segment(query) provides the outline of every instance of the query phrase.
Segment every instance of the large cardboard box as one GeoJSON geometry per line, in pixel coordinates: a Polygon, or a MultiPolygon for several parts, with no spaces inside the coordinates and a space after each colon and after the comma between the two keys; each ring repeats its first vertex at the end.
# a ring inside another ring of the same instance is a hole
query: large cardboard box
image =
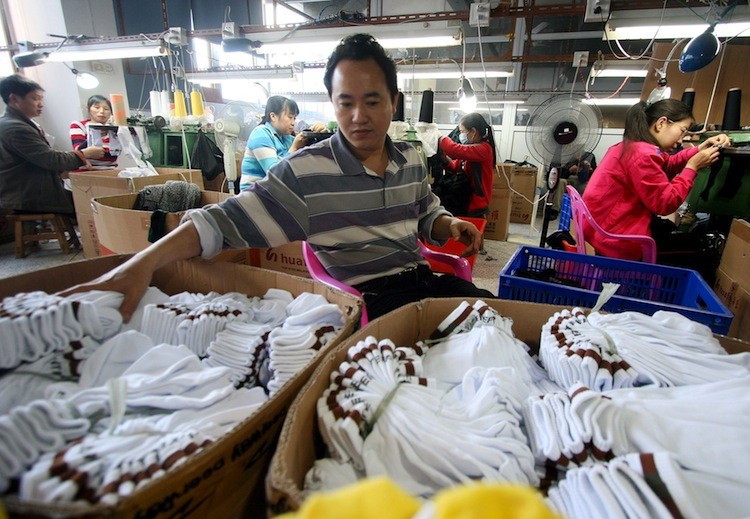
{"type": "MultiPolygon", "coordinates": [[[[138,194],[119,195],[99,197],[92,199],[93,216],[97,231],[101,254],[126,254],[138,252],[146,248],[152,243],[147,240],[151,224],[152,211],[133,210],[138,194]]],[[[220,202],[232,196],[230,194],[212,191],[201,191],[201,206],[220,202]]],[[[166,229],[171,230],[177,227],[184,212],[169,213],[166,217],[166,229]]]]}
{"type": "Polygon", "coordinates": [[[100,255],[98,238],[91,205],[91,200],[96,197],[134,193],[138,193],[143,187],[155,184],[162,184],[172,180],[180,180],[194,183],[203,188],[203,178],[200,170],[179,168],[156,168],[158,176],[131,178],[124,178],[118,177],[120,170],[99,170],[80,172],[73,172],[69,174],[78,224],[81,235],[85,258],[95,257],[100,255]]]}
{"type": "Polygon", "coordinates": [[[496,167],[496,174],[493,178],[492,193],[488,212],[486,216],[487,222],[484,233],[485,238],[495,240],[503,241],[507,240],[509,228],[511,208],[511,196],[510,185],[515,167],[513,164],[498,164],[496,167]]]}
{"type": "MultiPolygon", "coordinates": [[[[263,495],[263,483],[283,420],[290,404],[319,361],[352,332],[361,312],[361,300],[350,295],[311,280],[241,265],[191,260],[174,263],[156,272],[152,284],[171,295],[185,290],[204,293],[214,290],[221,292],[237,291],[250,295],[262,295],[270,288],[286,289],[296,296],[303,292],[320,294],[341,307],[347,317],[345,325],[339,334],[325,349],[320,351],[311,363],[283,386],[276,395],[224,437],[196,454],[164,476],[148,483],[116,506],[30,503],[6,495],[2,502],[13,517],[84,517],[148,518],[187,517],[203,518],[264,517],[266,504],[263,495]]],[[[37,289],[52,293],[92,279],[122,263],[128,256],[107,256],[4,279],[0,287],[0,298],[37,289]]]]}
{"type": "Polygon", "coordinates": [[[714,289],[719,298],[734,315],[728,336],[750,341],[750,271],[747,266],[750,262],[750,225],[747,221],[735,219],[732,223],[730,231],[722,256],[721,262],[718,269],[714,289]]]}
{"type": "Polygon", "coordinates": [[[511,185],[513,192],[511,195],[511,207],[510,222],[515,223],[531,223],[535,196],[537,184],[537,167],[520,167],[516,166],[511,177],[511,185]]]}
{"type": "MultiPolygon", "coordinates": [[[[330,383],[330,375],[345,358],[349,348],[370,335],[378,339],[390,338],[397,345],[412,345],[418,340],[427,339],[437,326],[463,299],[453,298],[449,299],[427,299],[417,303],[413,303],[373,321],[330,351],[327,357],[323,359],[290,407],[282,429],[266,482],[269,507],[272,512],[279,513],[297,509],[305,499],[302,493],[305,476],[317,457],[321,457],[327,452],[317,425],[316,403],[330,383]]],[[[553,313],[563,308],[558,306],[505,300],[486,301],[502,314],[513,319],[513,333],[520,339],[528,344],[534,352],[538,351],[541,327],[553,313]]],[[[719,341],[730,354],[750,350],[750,343],[718,336],[719,341]]]]}

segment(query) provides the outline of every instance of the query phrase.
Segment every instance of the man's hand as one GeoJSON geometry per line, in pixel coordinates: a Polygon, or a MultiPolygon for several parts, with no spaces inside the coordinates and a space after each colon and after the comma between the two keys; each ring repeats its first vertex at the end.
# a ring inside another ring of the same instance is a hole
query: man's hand
{"type": "Polygon", "coordinates": [[[119,310],[123,317],[124,322],[129,322],[141,299],[151,283],[153,270],[145,263],[136,256],[120,266],[106,273],[93,281],[77,285],[55,295],[63,297],[76,293],[95,290],[120,292],[124,294],[124,298],[119,310]]]}
{"type": "Polygon", "coordinates": [[[62,297],[75,293],[94,290],[115,291],[124,294],[123,302],[119,310],[125,322],[129,321],[151,282],[153,273],[162,267],[180,260],[191,258],[201,254],[200,238],[192,222],[186,222],[166,236],[139,253],[118,267],[90,282],[77,285],[58,294],[62,297]]]}
{"type": "Polygon", "coordinates": [[[481,248],[483,237],[479,230],[470,222],[453,217],[453,221],[450,226],[452,237],[455,241],[459,241],[467,245],[467,248],[462,252],[461,257],[467,257],[472,255],[478,253],[481,248]]]}
{"type": "Polygon", "coordinates": [[[90,146],[92,147],[87,147],[81,150],[84,156],[88,159],[100,159],[104,157],[104,148],[97,146],[90,146]]]}
{"type": "Polygon", "coordinates": [[[453,239],[467,245],[467,248],[462,252],[461,257],[467,257],[479,252],[483,239],[482,235],[476,227],[470,222],[457,218],[444,215],[437,218],[433,224],[432,233],[433,238],[437,240],[453,239]]]}

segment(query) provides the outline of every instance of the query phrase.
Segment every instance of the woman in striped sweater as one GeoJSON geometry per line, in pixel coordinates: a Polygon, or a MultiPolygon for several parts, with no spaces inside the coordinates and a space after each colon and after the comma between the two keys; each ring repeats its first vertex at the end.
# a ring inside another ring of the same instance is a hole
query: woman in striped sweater
{"type": "Polygon", "coordinates": [[[105,151],[104,157],[100,159],[90,159],[91,164],[94,169],[112,169],[117,167],[117,156],[119,152],[119,144],[114,133],[108,129],[91,129],[89,125],[104,125],[108,123],[112,113],[111,103],[108,99],[100,95],[92,95],[87,102],[87,107],[89,118],[81,121],[73,121],[70,126],[70,134],[73,150],[80,150],[90,146],[102,146],[105,151]],[[92,142],[88,142],[90,134],[92,142]]]}

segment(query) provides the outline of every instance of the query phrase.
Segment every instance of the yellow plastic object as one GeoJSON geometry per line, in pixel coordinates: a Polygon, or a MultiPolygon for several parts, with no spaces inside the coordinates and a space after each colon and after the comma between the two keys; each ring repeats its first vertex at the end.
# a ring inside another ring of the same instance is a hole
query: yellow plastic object
{"type": "Polygon", "coordinates": [[[200,116],[204,114],[204,107],[202,97],[199,91],[193,89],[190,93],[192,116],[200,116]]]}
{"type": "Polygon", "coordinates": [[[177,90],[174,93],[174,113],[175,117],[184,117],[187,115],[186,106],[186,101],[185,97],[184,92],[177,90]]]}

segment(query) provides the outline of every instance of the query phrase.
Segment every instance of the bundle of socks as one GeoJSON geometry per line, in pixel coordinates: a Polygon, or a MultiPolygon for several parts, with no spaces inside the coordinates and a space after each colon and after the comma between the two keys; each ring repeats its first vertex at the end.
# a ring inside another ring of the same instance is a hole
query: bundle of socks
{"type": "Polygon", "coordinates": [[[558,386],[550,382],[546,373],[528,353],[529,349],[527,345],[515,337],[512,331],[513,320],[502,315],[479,299],[473,306],[464,301],[442,321],[431,335],[431,339],[422,343],[423,348],[430,344],[423,361],[424,376],[436,379],[451,385],[460,383],[468,370],[475,366],[492,367],[513,367],[531,392],[539,393],[549,390],[559,390],[558,386]]]}
{"type": "Polygon", "coordinates": [[[269,350],[269,360],[268,367],[271,377],[267,384],[270,395],[275,394],[284,384],[308,364],[338,333],[344,323],[344,316],[338,305],[328,303],[323,296],[310,293],[303,293],[292,301],[286,308],[287,316],[283,325],[274,329],[268,336],[269,350]]]}
{"type": "Polygon", "coordinates": [[[0,492],[6,491],[11,479],[19,476],[44,453],[60,449],[68,442],[82,437],[88,430],[90,426],[89,420],[80,416],[74,407],[61,400],[37,400],[26,405],[16,407],[9,413],[0,417],[0,492]]]}
{"type": "Polygon", "coordinates": [[[553,315],[541,330],[540,358],[551,379],[567,389],[579,383],[589,388],[601,391],[652,384],[666,386],[707,383],[731,377],[744,376],[750,373],[750,353],[727,355],[706,326],[693,322],[677,313],[660,311],[651,316],[635,312],[625,312],[617,314],[604,314],[593,312],[587,316],[581,309],[575,307],[572,311],[564,310],[553,315]]]}
{"type": "MultiPolygon", "coordinates": [[[[0,308],[0,336],[4,345],[0,352],[0,369],[14,368],[23,363],[31,363],[51,353],[67,351],[71,342],[80,340],[86,335],[98,340],[104,337],[103,327],[97,318],[99,311],[95,305],[85,302],[75,303],[71,300],[39,292],[22,293],[4,299],[0,308]]],[[[113,335],[120,328],[118,323],[114,330],[108,329],[113,335]]]]}
{"type": "Polygon", "coordinates": [[[531,446],[538,461],[554,463],[563,467],[590,464],[595,460],[605,460],[616,456],[640,452],[671,452],[677,455],[681,464],[687,468],[738,482],[750,489],[750,475],[746,469],[750,449],[750,376],[707,384],[664,388],[654,386],[597,392],[581,386],[572,388],[566,393],[555,393],[527,399],[524,411],[531,446]]]}
{"type": "Polygon", "coordinates": [[[604,464],[575,468],[568,471],[564,480],[549,490],[547,503],[564,517],[648,517],[670,519],[676,517],[692,517],[708,519],[718,517],[747,517],[750,512],[750,503],[747,499],[747,487],[732,480],[689,469],[680,464],[676,455],[665,452],[632,454],[617,457],[604,464]]]}
{"type": "Polygon", "coordinates": [[[22,477],[19,494],[23,498],[49,502],[84,500],[90,503],[114,504],[150,481],[162,475],[182,462],[186,456],[215,441],[253,413],[267,398],[262,388],[236,390],[212,405],[201,408],[179,410],[170,414],[134,416],[116,427],[112,432],[104,431],[87,435],[84,439],[57,452],[46,454],[22,477]]]}
{"type": "Polygon", "coordinates": [[[428,496],[446,486],[475,479],[537,483],[533,457],[521,428],[521,403],[528,392],[513,368],[471,368],[457,387],[447,393],[437,381],[421,377],[420,348],[396,348],[391,341],[384,340],[379,343],[371,336],[348,351],[348,358],[332,376],[332,383],[316,404],[322,433],[334,458],[351,463],[356,471],[367,476],[387,475],[416,495],[428,496]]]}
{"type": "Polygon", "coordinates": [[[143,317],[142,331],[157,343],[178,344],[185,345],[198,356],[204,356],[210,343],[227,324],[235,321],[246,322],[251,319],[252,313],[248,306],[247,298],[234,299],[230,297],[216,298],[209,297],[193,303],[188,303],[176,301],[146,306],[143,317]]]}
{"type": "Polygon", "coordinates": [[[224,366],[231,371],[230,377],[235,387],[251,387],[257,385],[260,367],[267,356],[267,349],[266,340],[273,327],[264,324],[244,323],[235,321],[227,325],[210,344],[207,350],[207,357],[201,360],[206,366],[215,367],[224,366]]]}

